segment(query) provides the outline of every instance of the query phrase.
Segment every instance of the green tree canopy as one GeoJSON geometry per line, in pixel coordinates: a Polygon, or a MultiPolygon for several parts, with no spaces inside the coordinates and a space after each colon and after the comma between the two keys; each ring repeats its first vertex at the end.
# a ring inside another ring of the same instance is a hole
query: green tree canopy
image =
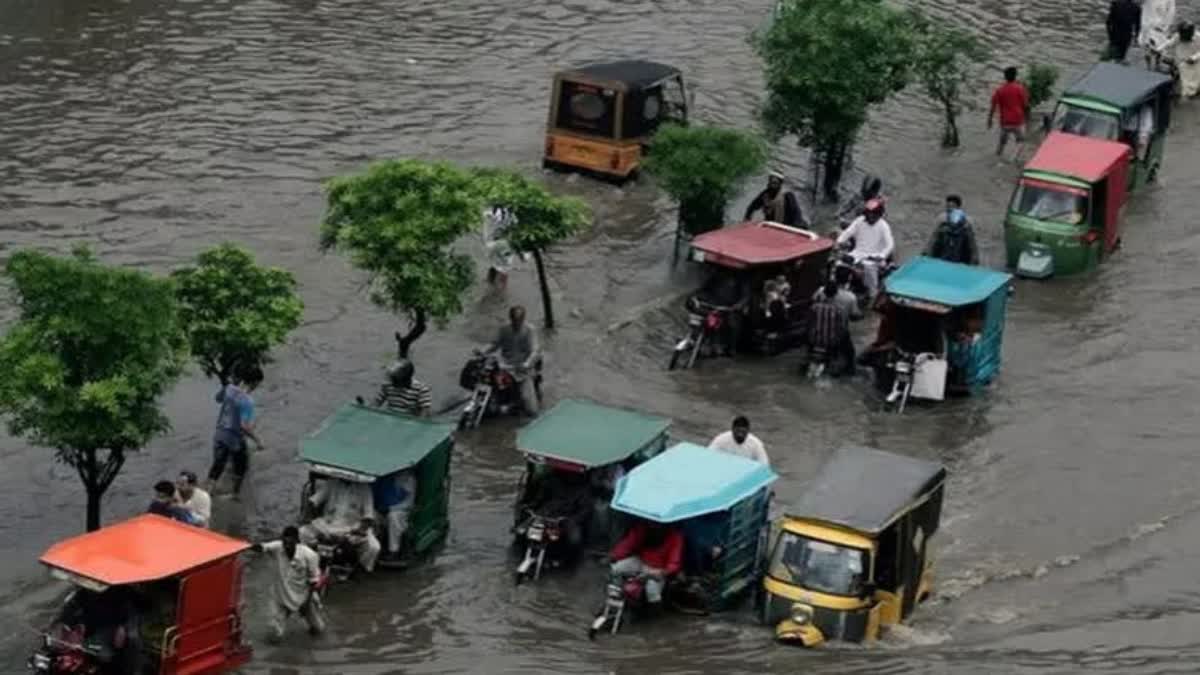
{"type": "Polygon", "coordinates": [[[1028,66],[1025,71],[1025,80],[1030,99],[1029,103],[1031,109],[1035,109],[1043,103],[1053,98],[1053,90],[1060,73],[1059,68],[1046,64],[1036,63],[1028,66]]]}
{"type": "Polygon", "coordinates": [[[507,209],[513,217],[511,225],[505,229],[504,237],[515,251],[532,253],[535,258],[543,304],[546,327],[552,329],[554,324],[551,296],[546,275],[543,254],[548,247],[577,234],[590,224],[590,210],[584,202],[573,197],[553,195],[542,185],[514,171],[494,168],[482,168],[474,171],[477,186],[487,204],[507,209]]]}
{"type": "Polygon", "coordinates": [[[87,491],[87,526],[90,531],[100,527],[100,498],[122,468],[127,455],[170,428],[158,400],[179,378],[188,355],[172,284],[139,271],[102,265],[83,249],[73,256],[61,258],[34,251],[18,251],[7,262],[6,273],[13,282],[20,316],[0,342],[0,410],[13,434],[56,450],[56,458],[76,469],[87,491]]]}
{"type": "Polygon", "coordinates": [[[643,164],[646,171],[679,205],[681,225],[690,233],[695,234],[724,225],[725,207],[730,200],[736,197],[746,179],[762,170],[768,158],[768,147],[758,136],[742,131],[712,126],[667,124],[661,127],[654,136],[652,147],[643,164]]]}
{"type": "Polygon", "coordinates": [[[914,61],[915,69],[927,95],[942,108],[944,124],[942,142],[945,147],[957,147],[960,141],[957,120],[963,109],[965,96],[976,71],[990,56],[990,52],[976,36],[962,29],[946,25],[939,21],[932,21],[914,10],[912,17],[914,32],[918,37],[916,55],[914,61]]]}
{"type": "Polygon", "coordinates": [[[755,35],[753,45],[764,62],[767,93],[761,115],[768,133],[775,137],[794,135],[801,146],[812,148],[821,157],[825,167],[824,189],[827,197],[836,198],[846,152],[867,119],[869,107],[907,86],[916,46],[911,24],[904,12],[880,0],[783,0],[769,26],[755,35]]]}
{"type": "Polygon", "coordinates": [[[373,287],[371,297],[375,303],[408,317],[412,324],[407,334],[396,333],[400,355],[407,356],[411,344],[425,332],[429,320],[440,325],[463,310],[463,293],[471,286],[474,273],[472,260],[451,247],[462,236],[480,228],[485,202],[472,175],[446,163],[405,159],[376,163],[361,173],[332,179],[326,184],[327,208],[321,227],[320,244],[323,250],[336,249],[346,253],[354,265],[368,273],[373,287]]]}
{"type": "Polygon", "coordinates": [[[235,245],[227,243],[200,253],[194,265],[173,272],[181,318],[189,341],[193,357],[209,377],[218,377],[224,385],[238,366],[261,366],[267,361],[270,350],[284,341],[289,333],[299,325],[303,312],[303,303],[296,291],[296,281],[291,273],[282,269],[258,266],[249,252],[235,245]]]}

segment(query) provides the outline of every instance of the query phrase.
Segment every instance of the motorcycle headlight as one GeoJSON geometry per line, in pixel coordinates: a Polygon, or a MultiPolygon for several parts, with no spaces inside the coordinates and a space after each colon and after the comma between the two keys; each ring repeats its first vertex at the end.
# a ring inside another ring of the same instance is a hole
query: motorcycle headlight
{"type": "Polygon", "coordinates": [[[813,612],[812,608],[806,605],[796,604],[792,606],[791,615],[791,620],[798,625],[806,625],[812,621],[813,612]]]}

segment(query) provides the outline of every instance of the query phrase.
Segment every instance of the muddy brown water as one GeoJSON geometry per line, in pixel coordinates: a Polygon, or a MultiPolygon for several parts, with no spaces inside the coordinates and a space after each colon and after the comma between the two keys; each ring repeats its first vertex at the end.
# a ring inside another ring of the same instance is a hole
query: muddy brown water
{"type": "MultiPolygon", "coordinates": [[[[597,209],[595,229],[549,256],[562,329],[547,339],[550,397],[584,396],[674,417],[677,437],[703,441],[739,411],[750,414],[782,477],[776,489],[785,506],[838,444],[863,443],[945,461],[953,470],[942,536],[938,598],[875,648],[838,647],[812,653],[780,648],[745,612],[712,618],[674,617],[592,644],[582,636],[603,579],[595,565],[514,590],[506,541],[517,466],[510,423],[494,423],[462,440],[454,467],[453,532],[435,559],[404,574],[337,588],[330,600],[333,632],[313,642],[297,630],[281,648],[261,645],[248,673],[755,673],[759,672],[1052,674],[1104,671],[1142,675],[1193,671],[1200,649],[1194,557],[1200,549],[1200,492],[1196,485],[1200,358],[1195,345],[1200,244],[1191,215],[1196,203],[1196,111],[1184,107],[1175,118],[1161,183],[1130,201],[1122,253],[1089,280],[1018,284],[1007,327],[1004,374],[986,396],[895,417],[880,414],[860,383],[814,388],[795,379],[789,359],[707,363],[693,372],[666,374],[664,364],[681,323],[674,297],[696,282],[693,273],[669,268],[671,205],[646,183],[622,190],[584,180],[550,176],[554,189],[584,197],[597,209]]],[[[315,252],[321,180],[381,157],[408,155],[531,167],[538,163],[550,73],[564,64],[633,54],[678,64],[698,86],[700,119],[750,127],[760,96],[759,66],[745,38],[770,10],[765,1],[601,0],[578,2],[315,0],[0,0],[0,249],[91,244],[104,259],[164,271],[221,240],[234,239],[298,275],[307,307],[305,324],[281,353],[259,398],[267,451],[257,455],[245,503],[216,502],[218,525],[241,536],[266,537],[295,514],[302,471],[294,460],[296,442],[340,401],[372,391],[391,352],[395,319],[365,302],[357,276],[342,258],[315,252]]],[[[1000,218],[1016,168],[994,162],[979,109],[963,120],[964,148],[949,153],[938,148],[938,115],[913,91],[875,112],[854,159],[884,177],[892,198],[889,216],[904,254],[920,248],[945,193],[960,192],[979,227],[986,262],[1001,264],[1000,218]]],[[[1,664],[16,673],[56,592],[34,562],[45,545],[82,527],[83,503],[76,477],[42,450],[0,437],[1,664]]],[[[940,2],[926,8],[976,29],[997,52],[990,79],[1008,62],[1052,61],[1074,77],[1100,48],[1103,2],[940,2]]],[[[154,479],[208,463],[212,384],[191,376],[166,401],[175,430],[130,461],[104,504],[109,520],[140,511],[154,479]]],[[[507,299],[484,293],[481,284],[464,317],[420,340],[415,353],[422,375],[449,399],[461,359],[500,322],[507,299]]],[[[260,642],[263,577],[256,566],[246,589],[253,637],[260,642]]],[[[537,307],[533,276],[528,268],[515,275],[508,297],[537,307]]],[[[804,175],[803,156],[785,143],[776,158],[792,175],[804,175]]]]}

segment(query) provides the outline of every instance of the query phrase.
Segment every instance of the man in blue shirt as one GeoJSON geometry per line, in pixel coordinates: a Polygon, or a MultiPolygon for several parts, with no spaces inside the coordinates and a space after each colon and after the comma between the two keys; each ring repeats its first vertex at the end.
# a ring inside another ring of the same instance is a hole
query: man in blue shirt
{"type": "Polygon", "coordinates": [[[214,436],[214,460],[208,476],[209,482],[209,493],[213,491],[224,470],[226,463],[232,461],[233,477],[233,495],[237,498],[248,467],[248,451],[246,439],[251,438],[261,451],[265,446],[254,431],[255,409],[251,394],[263,380],[263,372],[255,366],[245,369],[236,379],[239,384],[228,384],[216,393],[215,400],[220,406],[214,436]]]}

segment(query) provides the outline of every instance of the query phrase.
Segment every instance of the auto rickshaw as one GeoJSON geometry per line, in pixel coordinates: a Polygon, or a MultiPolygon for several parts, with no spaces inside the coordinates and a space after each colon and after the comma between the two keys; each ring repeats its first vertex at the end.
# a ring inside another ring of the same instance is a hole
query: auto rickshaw
{"type": "Polygon", "coordinates": [[[667,65],[643,60],[627,60],[595,64],[560,72],[555,75],[548,118],[543,166],[550,169],[580,170],[621,182],[636,176],[650,138],[660,125],[667,122],[686,124],[690,99],[680,70],[667,65]]]}
{"type": "Polygon", "coordinates": [[[773,355],[803,343],[808,309],[815,291],[823,284],[829,255],[834,246],[833,240],[804,229],[767,221],[751,221],[698,235],[689,243],[689,259],[706,267],[710,272],[707,282],[686,301],[689,334],[675,344],[668,369],[692,367],[700,356],[710,356],[722,351],[745,351],[773,355]],[[786,282],[786,289],[777,288],[780,277],[786,282]],[[767,294],[773,287],[777,292],[773,301],[767,294]]]}
{"type": "Polygon", "coordinates": [[[876,340],[863,357],[875,370],[875,382],[882,392],[888,392],[885,403],[901,413],[910,398],[941,401],[947,393],[969,394],[991,382],[1000,369],[1005,315],[1012,276],[1008,273],[920,256],[908,261],[885,280],[880,310],[883,315],[876,340]]]}
{"type": "MultiPolygon", "coordinates": [[[[308,465],[309,476],[302,490],[301,519],[306,522],[319,515],[312,503],[312,498],[325,481],[341,481],[370,487],[377,512],[374,522],[374,534],[384,551],[377,563],[380,567],[403,568],[414,558],[427,552],[446,536],[449,526],[450,463],[455,425],[349,403],[330,415],[317,430],[300,442],[300,459],[308,465]],[[389,530],[397,525],[393,512],[405,523],[397,553],[389,552],[389,530]],[[416,494],[397,494],[393,489],[407,493],[411,487],[416,494]]],[[[354,557],[344,541],[335,537],[319,542],[317,549],[325,564],[332,565],[339,576],[346,576],[356,568],[354,557]]]]}
{"type": "MultiPolygon", "coordinates": [[[[664,604],[687,613],[707,613],[731,609],[759,584],[768,527],[769,487],[778,477],[766,464],[690,443],[679,443],[639,466],[618,481],[610,508],[624,515],[628,528],[662,526],[665,532],[676,531],[684,538],[681,570],[665,577],[664,604]]],[[[615,635],[629,612],[644,606],[645,575],[610,572],[604,603],[589,626],[589,638],[606,628],[615,635]]]]}
{"type": "Polygon", "coordinates": [[[1133,192],[1144,184],[1155,180],[1162,161],[1166,132],[1170,124],[1172,81],[1170,76],[1147,69],[1104,62],[1096,65],[1064,92],[1057,105],[1052,122],[1053,130],[1094,138],[1125,143],[1133,150],[1132,167],[1129,173],[1127,191],[1133,192]],[[1141,130],[1149,134],[1146,143],[1138,141],[1141,130]]]}
{"type": "Polygon", "coordinates": [[[242,568],[238,555],[251,547],[247,542],[152,514],[145,514],[53,545],[40,559],[54,577],[74,586],[59,616],[29,660],[28,667],[38,675],[92,675],[116,671],[124,675],[214,675],[231,672],[250,661],[252,648],[244,642],[240,607],[242,568]]]}
{"type": "Polygon", "coordinates": [[[1024,168],[1018,181],[1005,218],[1006,265],[1022,277],[1042,279],[1055,275],[1071,275],[1091,270],[1113,253],[1120,243],[1119,222],[1121,210],[1127,199],[1127,175],[1130,169],[1130,149],[1122,143],[1051,132],[1024,168]]]}
{"type": "Polygon", "coordinates": [[[599,543],[605,552],[611,543],[608,505],[619,477],[665,449],[671,422],[667,419],[584,401],[568,399],[560,402],[518,433],[517,448],[525,457],[525,467],[518,486],[514,515],[514,533],[524,554],[515,572],[516,584],[528,578],[538,579],[544,567],[575,560],[593,541],[599,543]]]}
{"type": "Polygon", "coordinates": [[[946,470],[939,464],[872,449],[850,448],[839,450],[823,468],[794,507],[776,525],[763,585],[764,595],[760,616],[765,624],[774,626],[777,640],[813,648],[828,640],[859,642],[877,640],[882,628],[902,622],[933,592],[933,558],[930,541],[939,528],[946,470]]]}

